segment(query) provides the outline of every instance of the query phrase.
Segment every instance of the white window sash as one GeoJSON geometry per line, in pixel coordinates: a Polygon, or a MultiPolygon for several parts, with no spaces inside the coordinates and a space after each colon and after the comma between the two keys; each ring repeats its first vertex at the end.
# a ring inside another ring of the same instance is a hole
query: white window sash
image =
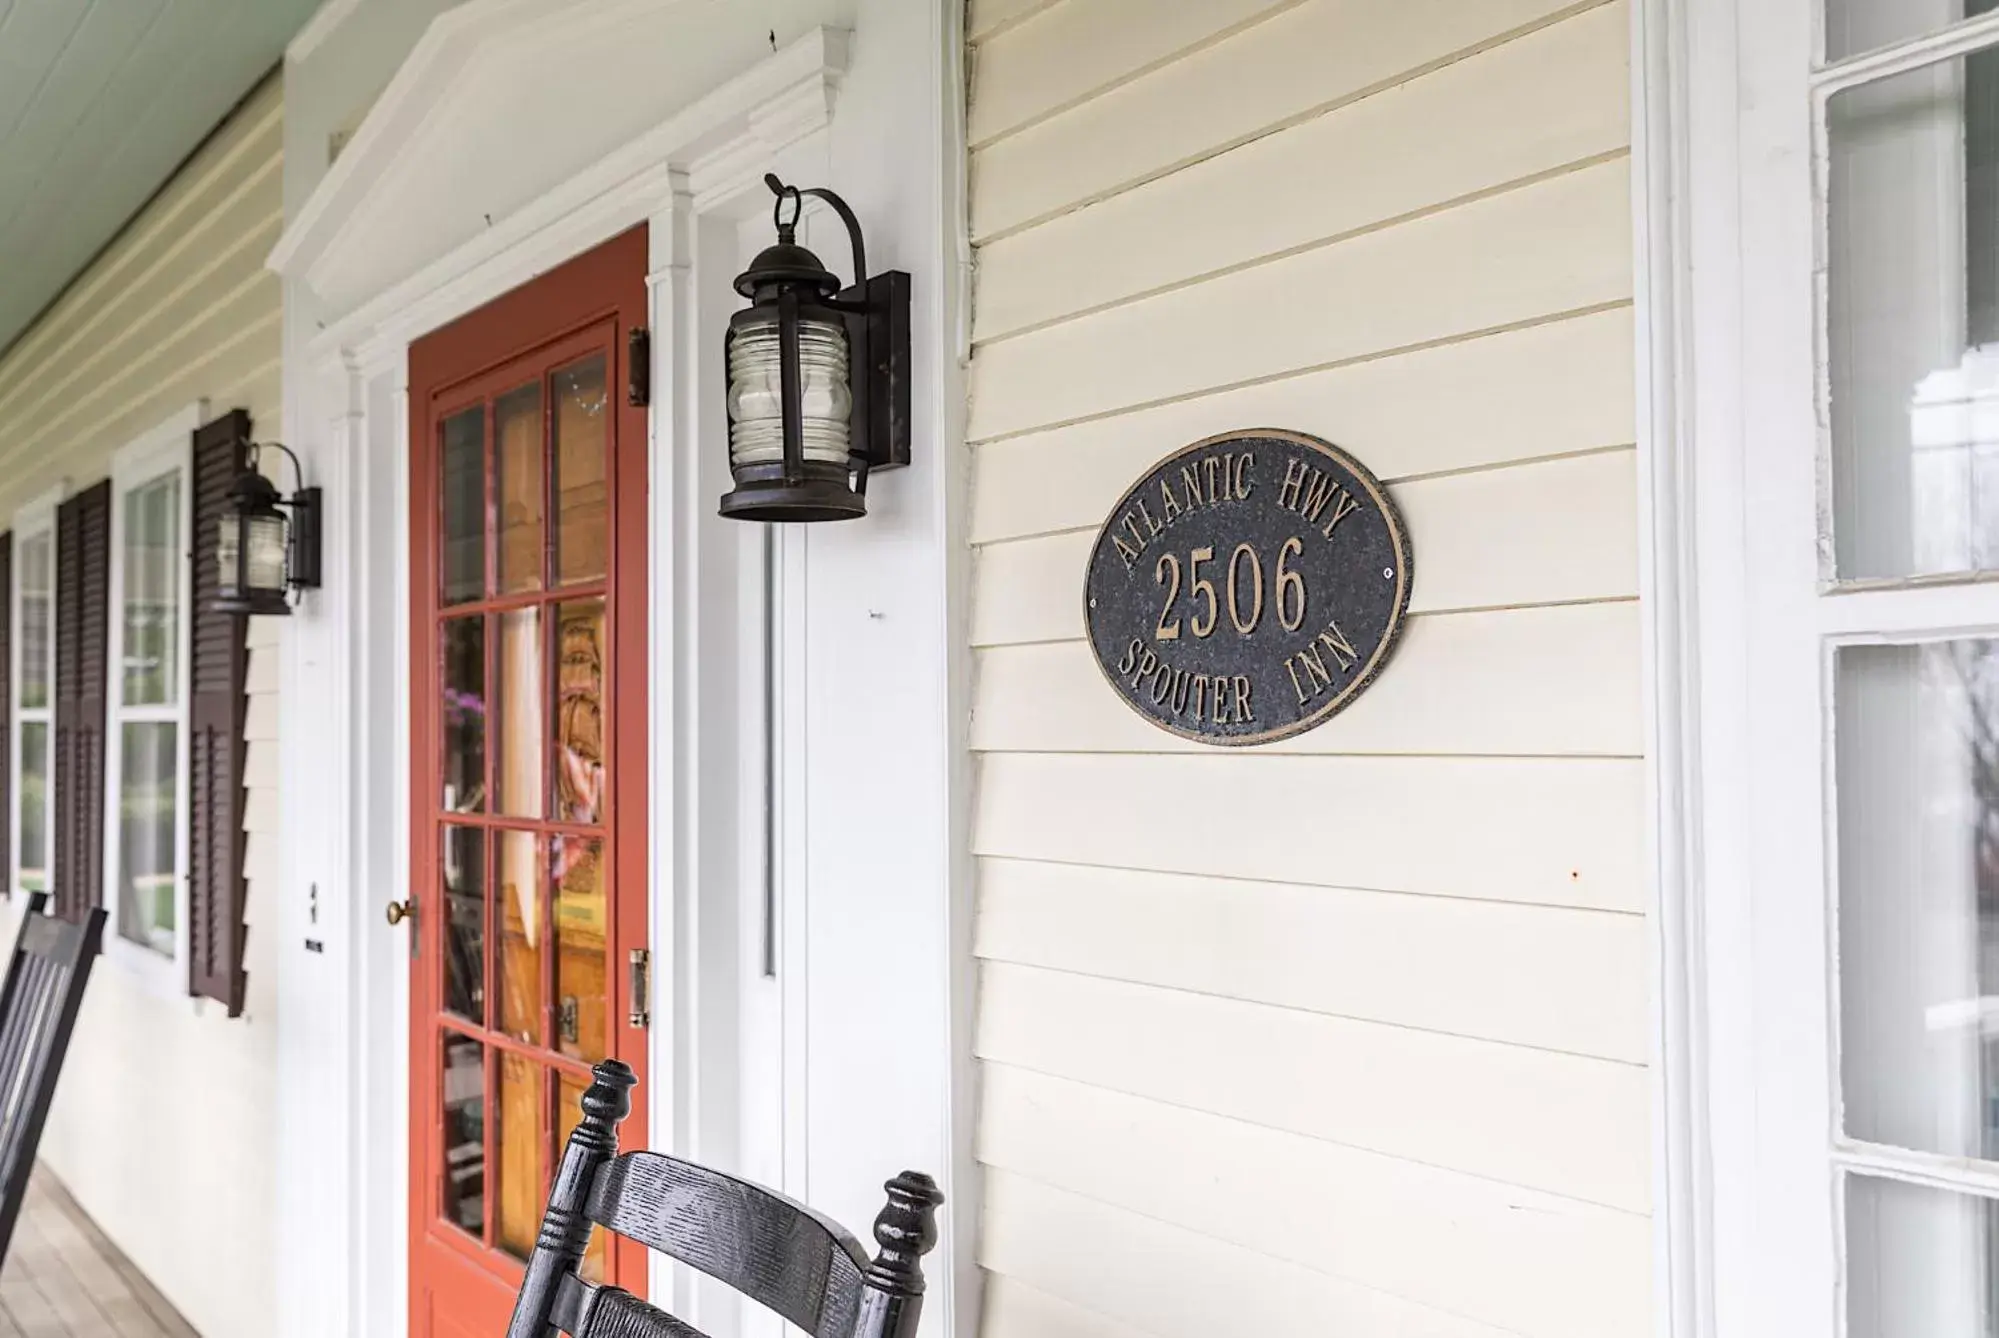
{"type": "Polygon", "coordinates": [[[207,417],[205,404],[198,403],[179,412],[120,449],[113,457],[107,624],[104,856],[105,956],[138,978],[148,991],[164,998],[186,998],[189,960],[188,829],[190,778],[188,727],[192,607],[191,565],[186,557],[192,546],[192,434],[207,417]],[[122,910],[120,809],[123,785],[123,725],[147,722],[176,724],[174,850],[175,938],[171,956],[124,936],[119,925],[122,910]],[[176,606],[174,701],[163,704],[126,705],[124,701],[124,547],[127,493],[171,474],[179,475],[178,550],[172,557],[176,606]]]}
{"type": "Polygon", "coordinates": [[[53,768],[55,621],[59,611],[54,595],[59,557],[55,537],[57,509],[68,493],[67,481],[61,481],[16,510],[13,521],[14,555],[10,595],[10,744],[7,764],[12,812],[8,815],[7,888],[10,893],[21,892],[22,725],[29,722],[45,725],[48,749],[44,757],[43,821],[45,890],[52,890],[56,850],[53,828],[53,768]],[[45,677],[49,690],[49,704],[36,709],[20,706],[25,649],[21,551],[25,540],[43,537],[49,541],[49,623],[45,645],[45,677]]]}

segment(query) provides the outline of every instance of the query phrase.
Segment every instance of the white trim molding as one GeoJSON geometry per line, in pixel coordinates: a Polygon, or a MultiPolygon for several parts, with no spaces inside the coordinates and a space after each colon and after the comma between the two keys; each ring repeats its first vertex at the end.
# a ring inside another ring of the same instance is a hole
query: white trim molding
{"type": "Polygon", "coordinates": [[[285,57],[287,63],[296,63],[307,58],[361,8],[363,0],[324,0],[286,46],[285,57]]]}
{"type": "Polygon", "coordinates": [[[1689,0],[1636,0],[1632,29],[1633,194],[1637,419],[1640,465],[1640,604],[1643,614],[1650,851],[1654,905],[1649,921],[1653,956],[1651,1069],[1653,1082],[1654,1328],[1660,1338],[1714,1338],[1712,1169],[1708,1101],[1709,1049],[1704,847],[1702,617],[1699,553],[1700,502],[1696,468],[1696,300],[1693,271],[1697,225],[1691,161],[1696,97],[1715,95],[1694,81],[1711,73],[1693,59],[1689,0]]]}

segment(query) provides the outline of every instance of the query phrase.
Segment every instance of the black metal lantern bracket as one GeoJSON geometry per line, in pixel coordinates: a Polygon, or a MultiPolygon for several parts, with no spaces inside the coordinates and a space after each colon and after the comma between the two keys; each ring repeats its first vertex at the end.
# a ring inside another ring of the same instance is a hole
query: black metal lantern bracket
{"type": "Polygon", "coordinates": [[[321,542],[323,489],[317,486],[305,487],[299,457],[281,442],[252,443],[248,446],[246,472],[259,473],[260,452],[266,449],[278,450],[289,460],[294,474],[295,493],[288,499],[276,499],[271,503],[291,512],[286,543],[286,581],[291,590],[316,589],[321,586],[321,542]]]}
{"type": "Polygon", "coordinates": [[[861,225],[851,207],[834,190],[788,186],[773,173],[763,179],[775,197],[772,214],[778,244],[764,252],[736,282],[737,290],[756,304],[731,321],[731,340],[737,323],[758,310],[774,314],[781,332],[782,460],[732,468],[738,490],[723,500],[722,514],[744,519],[819,521],[863,515],[869,473],[910,464],[911,339],[909,322],[911,279],[903,270],[869,274],[861,225]],[[842,322],[848,340],[848,456],[834,483],[822,463],[805,459],[798,325],[813,306],[842,322]],[[795,240],[805,197],[821,199],[839,216],[848,233],[853,261],[853,283],[835,291],[838,280],[795,240]]]}
{"type": "Polygon", "coordinates": [[[773,220],[782,241],[794,238],[804,196],[822,200],[837,214],[849,235],[854,283],[824,300],[824,305],[846,317],[850,344],[850,387],[852,398],[850,448],[858,466],[857,491],[865,495],[868,472],[910,464],[910,382],[911,340],[909,324],[911,281],[908,272],[893,270],[871,275],[867,268],[863,232],[854,211],[840,195],[828,188],[798,188],[786,185],[774,174],[765,174],[765,185],[774,193],[773,220]],[[787,200],[791,206],[789,221],[784,217],[787,200]]]}

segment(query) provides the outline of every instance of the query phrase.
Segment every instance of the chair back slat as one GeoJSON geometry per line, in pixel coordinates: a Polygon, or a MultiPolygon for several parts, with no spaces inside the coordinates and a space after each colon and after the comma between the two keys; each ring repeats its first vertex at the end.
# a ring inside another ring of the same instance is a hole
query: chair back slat
{"type": "Polygon", "coordinates": [[[617,1153],[617,1126],[629,1112],[634,1073],[617,1059],[599,1062],[554,1177],[537,1244],[528,1260],[507,1338],[547,1338],[555,1329],[578,1338],[703,1338],[682,1321],[617,1287],[592,1285],[579,1275],[593,1225],[634,1240],[721,1281],[816,1338],[915,1338],[925,1288],[920,1263],[937,1239],[935,1213],[943,1198],[930,1177],[907,1171],[885,1183],[887,1202],[872,1227],[878,1250],[872,1257],[838,1223],[774,1191],[693,1163],[651,1152],[617,1153]]]}
{"type": "Polygon", "coordinates": [[[91,967],[100,950],[105,913],[100,907],[89,911],[82,922],[70,922],[45,915],[46,893],[32,895],[0,991],[0,1258],[4,1258],[26,1191],[27,1183],[91,967]]]}
{"type": "Polygon", "coordinates": [[[787,1197],[698,1165],[656,1153],[634,1152],[618,1157],[599,1170],[584,1212],[592,1221],[702,1271],[765,1306],[815,1338],[847,1338],[852,1334],[868,1257],[858,1242],[838,1225],[787,1197]]]}
{"type": "Polygon", "coordinates": [[[551,1318],[556,1328],[571,1334],[589,1333],[595,1338],[709,1338],[704,1333],[620,1288],[585,1284],[574,1274],[567,1274],[559,1285],[551,1318]]]}

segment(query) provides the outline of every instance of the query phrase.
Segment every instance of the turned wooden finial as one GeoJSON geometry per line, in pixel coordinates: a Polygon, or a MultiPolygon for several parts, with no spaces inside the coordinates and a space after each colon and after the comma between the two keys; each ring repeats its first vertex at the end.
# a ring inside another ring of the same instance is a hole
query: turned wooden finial
{"type": "Polygon", "coordinates": [[[630,1093],[637,1080],[629,1065],[608,1058],[593,1067],[593,1080],[580,1099],[582,1114],[564,1148],[555,1174],[536,1246],[528,1261],[525,1278],[508,1332],[509,1338],[545,1338],[560,1276],[575,1269],[586,1249],[593,1226],[583,1211],[597,1171],[617,1154],[617,1126],[630,1113],[630,1093]]]}
{"type": "Polygon", "coordinates": [[[874,1223],[873,1234],[879,1249],[864,1275],[865,1295],[857,1332],[865,1338],[915,1338],[926,1283],[921,1270],[921,1259],[937,1242],[936,1209],[945,1201],[931,1176],[906,1171],[885,1183],[888,1201],[874,1223]]]}

